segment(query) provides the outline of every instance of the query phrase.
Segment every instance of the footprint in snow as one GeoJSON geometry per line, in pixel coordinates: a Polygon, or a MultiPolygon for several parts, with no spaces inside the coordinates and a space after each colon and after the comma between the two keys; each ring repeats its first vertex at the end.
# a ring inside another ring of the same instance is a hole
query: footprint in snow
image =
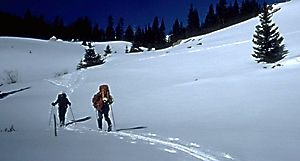
{"type": "Polygon", "coordinates": [[[169,149],[165,148],[164,151],[175,154],[176,152],[177,154],[177,151],[172,149],[169,149]]]}
{"type": "Polygon", "coordinates": [[[179,141],[181,139],[177,138],[170,138],[172,137],[168,138],[170,141],[179,141]]]}
{"type": "Polygon", "coordinates": [[[198,148],[200,148],[200,145],[199,145],[195,143],[190,143],[190,146],[198,148]]]}
{"type": "Polygon", "coordinates": [[[157,135],[153,133],[148,133],[148,136],[151,136],[156,137],[157,135]]]}

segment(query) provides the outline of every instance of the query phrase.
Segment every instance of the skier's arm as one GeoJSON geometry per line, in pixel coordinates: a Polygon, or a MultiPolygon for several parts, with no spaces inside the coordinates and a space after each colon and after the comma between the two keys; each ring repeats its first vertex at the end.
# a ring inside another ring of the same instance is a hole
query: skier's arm
{"type": "Polygon", "coordinates": [[[67,99],[67,103],[70,107],[71,106],[71,102],[68,100],[67,99]]]}
{"type": "Polygon", "coordinates": [[[110,94],[109,96],[108,103],[111,104],[115,101],[114,100],[112,96],[110,94]]]}
{"type": "Polygon", "coordinates": [[[58,103],[59,97],[58,97],[55,102],[50,103],[53,105],[51,106],[54,106],[58,103]]]}

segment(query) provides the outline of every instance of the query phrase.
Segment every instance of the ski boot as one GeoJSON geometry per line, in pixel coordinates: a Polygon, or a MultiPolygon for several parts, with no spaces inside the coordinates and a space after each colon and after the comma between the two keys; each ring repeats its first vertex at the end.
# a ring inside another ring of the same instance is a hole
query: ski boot
{"type": "Polygon", "coordinates": [[[64,125],[64,121],[60,121],[60,127],[63,127],[64,125]]]}
{"type": "Polygon", "coordinates": [[[107,129],[108,132],[112,131],[112,126],[111,123],[108,127],[108,131],[107,129]]]}

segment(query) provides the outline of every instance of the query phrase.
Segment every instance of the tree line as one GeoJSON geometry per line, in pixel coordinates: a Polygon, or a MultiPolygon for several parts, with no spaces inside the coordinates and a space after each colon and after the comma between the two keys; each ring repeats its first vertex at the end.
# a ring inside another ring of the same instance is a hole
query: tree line
{"type": "Polygon", "coordinates": [[[172,28],[171,42],[173,43],[181,39],[193,36],[204,34],[215,31],[221,29],[257,16],[261,10],[259,3],[255,0],[244,0],[240,6],[237,0],[235,0],[233,4],[229,3],[225,0],[219,0],[215,7],[211,4],[210,4],[208,12],[205,17],[202,24],[199,18],[197,9],[191,5],[189,10],[188,17],[188,22],[185,28],[182,21],[181,23],[177,18],[175,21],[172,28]]]}
{"type": "Polygon", "coordinates": [[[252,17],[257,16],[261,9],[260,6],[256,0],[244,0],[240,6],[236,0],[232,3],[229,3],[225,0],[219,0],[215,7],[211,4],[205,19],[201,22],[196,8],[191,4],[188,14],[188,21],[185,27],[183,23],[176,19],[168,35],[170,35],[169,39],[166,39],[166,30],[164,20],[157,17],[155,17],[152,23],[142,27],[133,28],[130,24],[125,28],[124,23],[124,19],[121,17],[116,25],[112,16],[108,16],[108,24],[105,29],[101,29],[98,24],[93,25],[91,21],[88,17],[80,17],[75,21],[66,26],[63,19],[57,16],[53,22],[46,22],[43,16],[33,16],[28,9],[23,17],[13,15],[9,13],[0,12],[0,19],[2,23],[1,25],[0,36],[16,36],[43,39],[48,39],[53,36],[68,41],[94,41],[99,42],[121,40],[132,42],[134,46],[143,46],[149,48],[164,48],[170,46],[176,41],[193,36],[207,33],[241,22],[252,17]]]}

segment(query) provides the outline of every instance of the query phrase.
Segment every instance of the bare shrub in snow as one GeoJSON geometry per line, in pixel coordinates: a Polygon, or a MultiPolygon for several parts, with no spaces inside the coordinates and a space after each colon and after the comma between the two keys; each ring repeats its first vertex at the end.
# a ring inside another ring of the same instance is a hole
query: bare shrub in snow
{"type": "Polygon", "coordinates": [[[68,74],[68,71],[67,70],[63,70],[65,71],[55,73],[55,77],[60,77],[60,76],[68,74]]]}
{"type": "Polygon", "coordinates": [[[12,84],[17,82],[18,80],[18,72],[13,70],[5,70],[4,73],[4,82],[6,82],[8,84],[12,84]]]}
{"type": "Polygon", "coordinates": [[[10,128],[5,128],[4,130],[0,130],[0,132],[11,132],[16,131],[13,126],[12,124],[10,128]]]}

